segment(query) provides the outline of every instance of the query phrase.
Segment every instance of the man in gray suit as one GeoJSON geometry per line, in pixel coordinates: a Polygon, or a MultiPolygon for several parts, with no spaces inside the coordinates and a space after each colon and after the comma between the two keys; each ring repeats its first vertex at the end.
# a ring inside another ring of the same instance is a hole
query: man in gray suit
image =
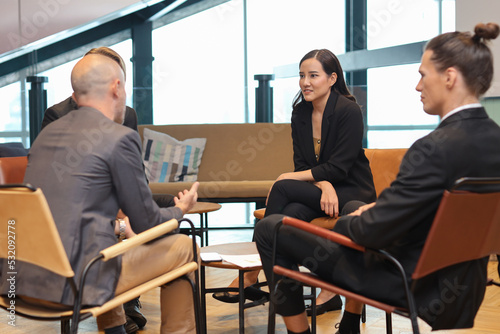
{"type": "MultiPolygon", "coordinates": [[[[48,125],[37,138],[30,151],[25,181],[43,190],[53,215],[66,251],[76,275],[80,274],[85,264],[101,250],[116,243],[115,219],[120,207],[129,219],[127,234],[134,232],[139,233],[173,218],[179,219],[196,204],[198,183],[178,195],[174,207],[160,208],[153,200],[142,169],[140,137],[136,132],[121,125],[124,118],[126,100],[124,73],[116,62],[102,55],[90,54],[82,58],[75,66],[71,75],[71,82],[74,90],[73,97],[79,107],[64,117],[48,125]]],[[[142,246],[126,254],[122,258],[97,265],[88,273],[82,304],[87,305],[99,305],[133,286],[150,279],[192,260],[193,256],[191,238],[181,234],[174,234],[142,246]]],[[[194,308],[189,285],[185,280],[177,280],[161,288],[161,333],[195,333],[194,308]]],[[[43,300],[62,305],[71,305],[74,299],[66,280],[30,265],[25,265],[18,270],[18,294],[32,300],[43,300]]],[[[121,307],[98,318],[99,327],[105,329],[105,333],[124,333],[125,316],[121,307]]]]}

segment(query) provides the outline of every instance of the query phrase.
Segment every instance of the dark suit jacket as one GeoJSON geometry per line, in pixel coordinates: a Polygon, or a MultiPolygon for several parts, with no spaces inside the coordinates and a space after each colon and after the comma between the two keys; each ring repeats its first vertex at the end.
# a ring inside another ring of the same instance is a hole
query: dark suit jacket
{"type": "Polygon", "coordinates": [[[328,181],[334,186],[342,206],[350,200],[359,200],[372,203],[376,197],[372,176],[368,160],[365,155],[362,147],[363,129],[363,121],[360,108],[356,103],[339,94],[332,92],[327,102],[322,120],[321,147],[318,162],[315,158],[312,130],[312,110],[307,110],[303,108],[293,112],[291,121],[295,171],[311,170],[313,176],[316,181],[328,181]]]}
{"type": "MultiPolygon", "coordinates": [[[[47,125],[56,120],[69,113],[70,111],[78,109],[78,106],[74,100],[70,97],[61,102],[50,107],[45,111],[41,129],[43,130],[47,125]]],[[[138,123],[136,111],[134,109],[127,106],[126,109],[123,125],[128,127],[138,132],[138,123]]]]}
{"type": "MultiPolygon", "coordinates": [[[[24,181],[42,189],[46,197],[72,267],[78,278],[85,264],[101,250],[117,242],[114,230],[114,221],[119,208],[129,217],[133,230],[139,233],[172,218],[181,219],[182,211],[176,207],[160,209],[153,200],[142,169],[141,148],[140,138],[137,132],[113,122],[97,110],[85,106],[69,113],[57,121],[50,124],[42,131],[31,147],[24,181]]],[[[74,301],[70,287],[64,279],[35,266],[19,262],[16,286],[16,294],[70,305],[74,301]]],[[[83,304],[91,305],[104,303],[113,296],[120,271],[120,258],[97,265],[89,273],[83,299],[83,304]]],[[[9,289],[5,279],[0,282],[0,293],[4,293],[9,289]]]]}
{"type": "MultiPolygon", "coordinates": [[[[367,247],[384,249],[396,257],[410,274],[414,270],[441,199],[444,190],[449,189],[456,180],[462,177],[500,176],[500,127],[488,117],[483,107],[460,111],[441,122],[437,129],[414,143],[410,148],[402,161],[397,179],[385,190],[380,194],[375,206],[358,217],[350,216],[340,218],[333,230],[348,236],[358,243],[367,247]]],[[[419,316],[432,325],[433,329],[472,327],[474,317],[483,299],[486,280],[487,259],[454,265],[416,282],[415,289],[416,302],[419,316]]],[[[377,284],[393,286],[395,282],[387,281],[372,284],[372,291],[377,289],[377,284]]],[[[446,252],[445,244],[442,252],[446,252]]]]}

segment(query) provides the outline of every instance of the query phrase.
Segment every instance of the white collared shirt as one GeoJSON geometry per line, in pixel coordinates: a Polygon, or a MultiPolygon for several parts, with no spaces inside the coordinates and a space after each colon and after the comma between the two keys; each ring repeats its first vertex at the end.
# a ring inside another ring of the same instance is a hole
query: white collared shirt
{"type": "Polygon", "coordinates": [[[469,104],[458,107],[454,109],[445,115],[441,120],[441,122],[450,116],[462,110],[473,108],[482,108],[482,105],[479,103],[471,103],[473,104],[469,104]]]}

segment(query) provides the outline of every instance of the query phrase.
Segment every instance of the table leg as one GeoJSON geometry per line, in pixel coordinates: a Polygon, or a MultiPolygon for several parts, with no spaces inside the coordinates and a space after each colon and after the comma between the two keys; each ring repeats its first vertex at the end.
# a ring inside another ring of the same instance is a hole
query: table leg
{"type": "Polygon", "coordinates": [[[206,334],[207,332],[207,326],[206,305],[206,289],[205,270],[205,266],[201,266],[200,272],[201,288],[201,319],[201,326],[202,324],[201,332],[202,334],[206,334]]]}
{"type": "Polygon", "coordinates": [[[199,213],[200,217],[200,228],[199,233],[200,231],[200,243],[201,247],[208,246],[208,212],[203,212],[205,213],[199,213]]]}
{"type": "Polygon", "coordinates": [[[201,233],[204,234],[205,242],[205,246],[208,246],[208,212],[205,212],[204,215],[205,216],[203,221],[204,225],[202,229],[201,233]]]}
{"type": "Polygon", "coordinates": [[[202,247],[206,246],[204,238],[205,229],[204,228],[204,217],[205,219],[204,213],[199,213],[200,217],[200,243],[201,247],[202,247]]]}
{"type": "Polygon", "coordinates": [[[244,289],[244,272],[243,270],[239,270],[239,332],[240,334],[244,334],[244,306],[245,302],[244,289]]]}

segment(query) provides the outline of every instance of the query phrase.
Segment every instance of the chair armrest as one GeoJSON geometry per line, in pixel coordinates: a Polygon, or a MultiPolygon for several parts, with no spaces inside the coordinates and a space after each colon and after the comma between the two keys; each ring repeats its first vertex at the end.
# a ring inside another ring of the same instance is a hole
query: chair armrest
{"type": "Polygon", "coordinates": [[[100,253],[103,257],[103,261],[107,261],[117,256],[122,254],[128,250],[137,246],[145,243],[157,238],[174,230],[178,227],[179,223],[176,219],[172,219],[168,221],[147,230],[130,238],[123,242],[120,242],[101,251],[100,253]]]}
{"type": "Polygon", "coordinates": [[[266,209],[265,208],[261,208],[261,209],[254,210],[254,214],[253,212],[255,218],[259,219],[259,220],[264,218],[265,213],[266,209]]]}
{"type": "Polygon", "coordinates": [[[343,235],[329,230],[295,218],[289,217],[284,217],[282,221],[283,224],[297,228],[342,245],[362,252],[366,252],[366,248],[354,242],[349,238],[343,235]]]}

